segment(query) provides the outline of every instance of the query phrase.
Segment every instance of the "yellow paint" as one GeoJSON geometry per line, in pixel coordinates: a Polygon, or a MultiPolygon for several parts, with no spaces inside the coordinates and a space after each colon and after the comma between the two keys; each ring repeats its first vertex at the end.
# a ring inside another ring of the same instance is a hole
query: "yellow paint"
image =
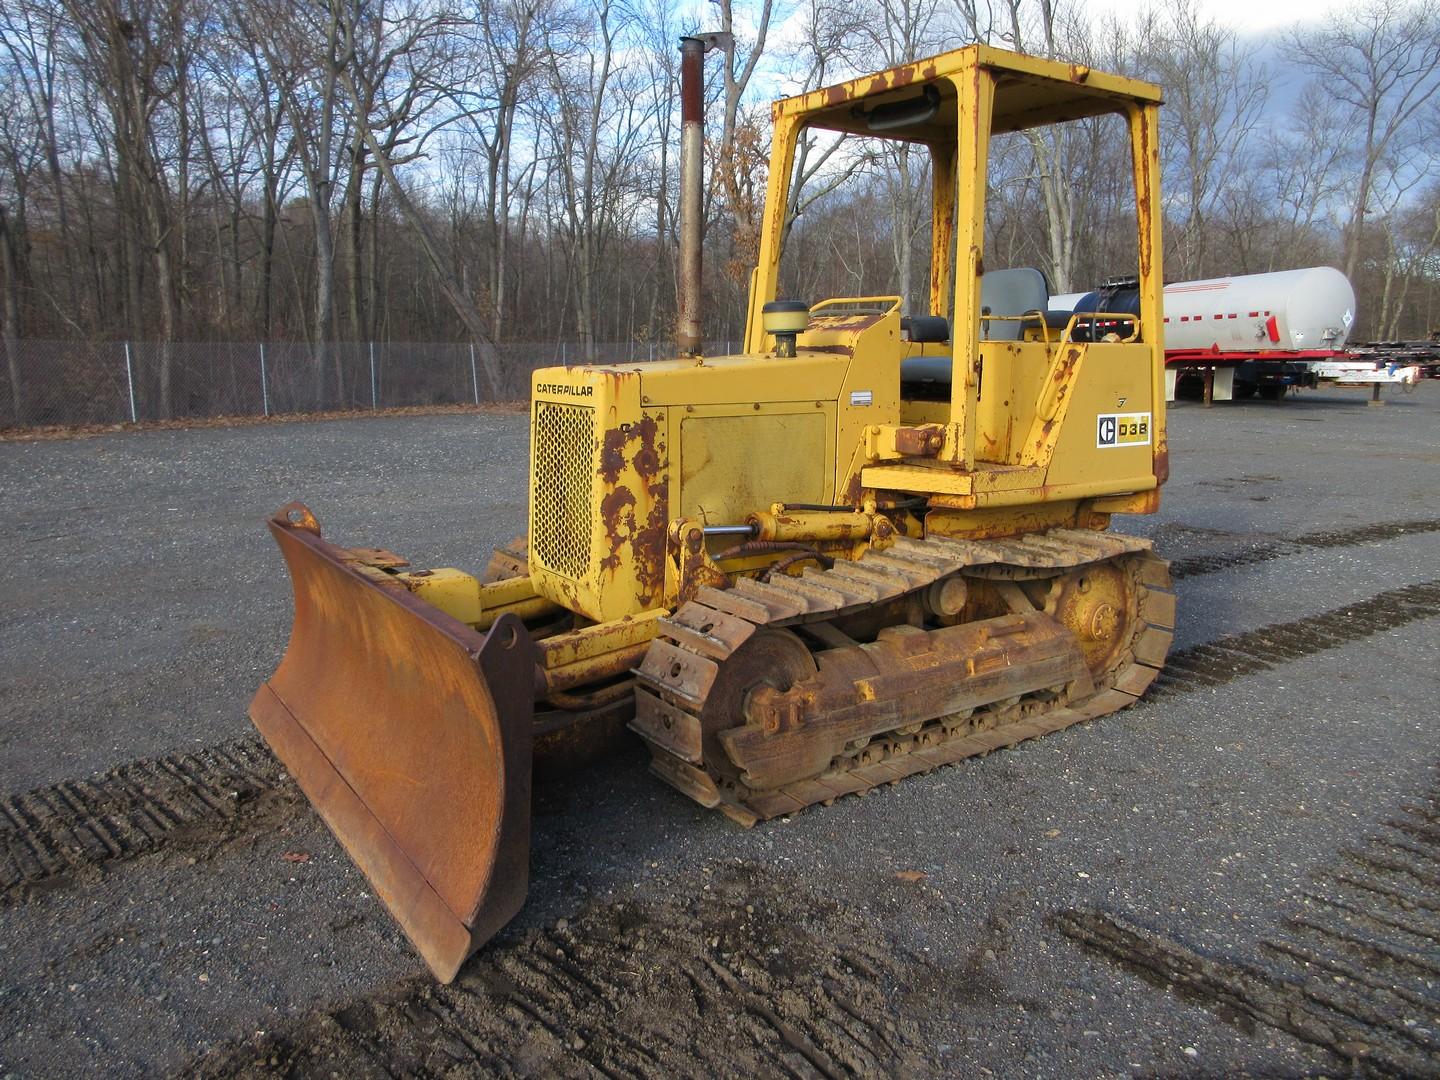
{"type": "Polygon", "coordinates": [[[551,601],[537,594],[529,577],[519,577],[484,583],[465,571],[448,566],[424,571],[402,572],[395,576],[411,593],[456,619],[478,629],[485,630],[503,613],[513,613],[525,620],[555,613],[556,607],[551,601]]]}
{"type": "Polygon", "coordinates": [[[619,649],[644,643],[653,639],[659,628],[656,620],[667,613],[665,609],[653,609],[639,614],[555,635],[537,642],[541,665],[548,670],[606,655],[619,649]]]}
{"type": "Polygon", "coordinates": [[[478,585],[482,609],[487,611],[516,604],[537,596],[528,577],[513,577],[492,582],[480,583],[478,585]]]}
{"type": "MultiPolygon", "coordinates": [[[[416,573],[403,573],[396,575],[413,594],[461,622],[473,625],[481,620],[483,610],[480,594],[480,582],[472,575],[456,568],[443,567],[416,573]]],[[[528,578],[522,580],[528,586],[528,578]]]]}
{"type": "Polygon", "coordinates": [[[825,470],[829,420],[823,412],[812,407],[803,411],[684,416],[680,421],[681,514],[709,525],[740,524],[753,509],[776,501],[815,504],[829,501],[834,477],[825,470]]]}
{"type": "Polygon", "coordinates": [[[1044,481],[1044,469],[1017,466],[1001,466],[977,472],[964,473],[919,465],[880,465],[867,467],[861,475],[866,488],[922,493],[961,495],[1034,488],[1044,481]]]}
{"type": "Polygon", "coordinates": [[[1089,512],[1089,503],[1073,500],[1039,503],[1019,508],[1011,506],[966,509],[938,504],[948,501],[950,497],[940,496],[935,499],[925,521],[927,534],[958,538],[980,538],[1013,535],[1019,527],[1022,531],[1040,530],[1056,527],[1088,527],[1092,516],[1089,512]]]}
{"type": "Polygon", "coordinates": [[[875,519],[872,515],[860,512],[783,510],[777,505],[769,510],[752,513],[748,520],[756,527],[758,539],[780,541],[851,541],[870,536],[875,519]]]}

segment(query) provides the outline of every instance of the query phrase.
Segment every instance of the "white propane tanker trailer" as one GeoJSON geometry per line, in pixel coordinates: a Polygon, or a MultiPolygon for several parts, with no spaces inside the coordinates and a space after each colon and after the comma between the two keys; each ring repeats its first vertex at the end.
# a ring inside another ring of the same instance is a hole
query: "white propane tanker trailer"
{"type": "MultiPolygon", "coordinates": [[[[1316,386],[1323,380],[1355,385],[1406,381],[1412,373],[1352,357],[1344,348],[1355,317],[1355,293],[1344,273],[1324,266],[1275,272],[1172,283],[1163,287],[1167,398],[1172,401],[1181,380],[1202,380],[1206,401],[1260,396],[1277,399],[1291,386],[1316,386]]],[[[1050,309],[1064,311],[1129,312],[1135,301],[1132,282],[1120,279],[1092,292],[1052,296],[1050,309]]]]}

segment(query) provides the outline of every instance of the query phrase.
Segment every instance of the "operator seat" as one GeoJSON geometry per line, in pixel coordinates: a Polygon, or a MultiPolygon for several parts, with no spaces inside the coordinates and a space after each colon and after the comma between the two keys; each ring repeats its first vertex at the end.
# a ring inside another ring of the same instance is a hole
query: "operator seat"
{"type": "MultiPolygon", "coordinates": [[[[980,334],[982,341],[1019,341],[1025,324],[1018,319],[986,319],[985,315],[1022,316],[1034,311],[1047,312],[1050,293],[1048,281],[1041,270],[1029,266],[988,272],[981,279],[981,311],[980,334]]],[[[910,356],[900,362],[902,397],[920,398],[948,397],[952,360],[950,356],[910,356]],[[936,389],[944,386],[943,394],[936,389]]],[[[949,322],[940,316],[915,316],[902,319],[902,328],[911,342],[941,342],[949,340],[949,322]],[[932,336],[942,327],[945,337],[932,336]]]]}

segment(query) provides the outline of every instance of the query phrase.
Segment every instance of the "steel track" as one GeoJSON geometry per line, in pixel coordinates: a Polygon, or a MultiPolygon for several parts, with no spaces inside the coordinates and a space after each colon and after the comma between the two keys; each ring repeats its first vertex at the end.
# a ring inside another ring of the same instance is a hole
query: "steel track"
{"type": "Polygon", "coordinates": [[[716,806],[744,825],[862,792],[1114,712],[1135,703],[1163,666],[1173,635],[1175,603],[1167,564],[1151,551],[1150,541],[1111,533],[1058,529],[1001,540],[902,539],[883,552],[869,551],[855,563],[839,561],[829,570],[808,569],[802,578],[777,575],[765,584],[742,577],[731,590],[704,589],[671,619],[662,620],[661,636],[638,673],[636,730],[650,747],[655,774],[706,805],[716,806]],[[1073,702],[1057,695],[1028,695],[1017,701],[995,702],[970,714],[932,717],[923,727],[874,738],[854,756],[838,760],[822,775],[767,790],[754,790],[678,749],[666,730],[689,722],[697,731],[721,667],[753,629],[822,623],[881,604],[913,598],[950,576],[979,580],[1037,577],[1082,571],[1105,564],[1125,565],[1132,580],[1136,615],[1119,661],[1097,679],[1093,693],[1073,702]]]}

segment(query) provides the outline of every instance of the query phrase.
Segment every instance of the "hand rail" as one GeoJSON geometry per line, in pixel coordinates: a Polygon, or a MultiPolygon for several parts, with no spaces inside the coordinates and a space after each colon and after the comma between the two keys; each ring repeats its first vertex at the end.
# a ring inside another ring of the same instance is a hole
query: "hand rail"
{"type": "MultiPolygon", "coordinates": [[[[1078,322],[1084,321],[1095,322],[1104,321],[1128,323],[1131,327],[1129,335],[1123,338],[1115,337],[1113,342],[1100,343],[1133,343],[1139,339],[1141,324],[1138,316],[1122,312],[1073,312],[1070,317],[1058,342],[1063,343],[1073,340],[1073,332],[1078,322]]],[[[1038,320],[1044,344],[1050,345],[1049,327],[1044,312],[1036,308],[1018,315],[985,314],[981,318],[982,324],[988,321],[1024,321],[1032,319],[1038,320]]]]}
{"type": "Polygon", "coordinates": [[[1123,312],[1077,312],[1072,313],[1061,338],[1062,343],[1073,340],[1073,331],[1080,320],[1088,320],[1092,326],[1098,321],[1127,322],[1132,326],[1129,336],[1121,338],[1107,333],[1107,340],[1113,337],[1113,342],[1132,343],[1139,339],[1141,324],[1138,316],[1123,312]]]}
{"type": "Polygon", "coordinates": [[[847,304],[855,304],[878,303],[890,305],[879,314],[885,315],[897,309],[903,301],[899,295],[877,295],[874,296],[829,298],[818,302],[810,307],[810,313],[813,317],[817,311],[826,307],[847,304]]]}

